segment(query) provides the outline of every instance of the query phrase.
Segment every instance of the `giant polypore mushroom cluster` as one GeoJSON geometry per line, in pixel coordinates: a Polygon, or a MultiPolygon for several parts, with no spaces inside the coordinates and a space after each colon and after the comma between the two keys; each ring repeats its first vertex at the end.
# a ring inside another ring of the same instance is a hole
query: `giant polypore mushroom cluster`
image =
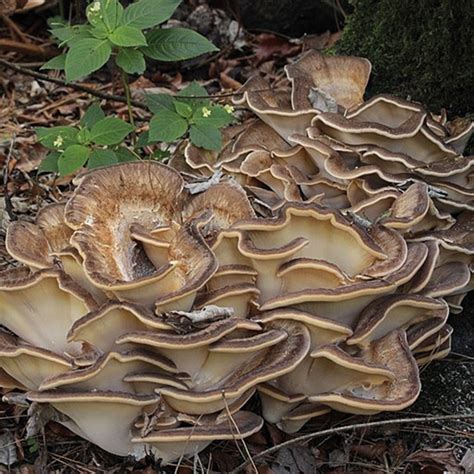
{"type": "Polygon", "coordinates": [[[474,160],[461,154],[471,127],[431,115],[421,105],[384,95],[362,102],[371,64],[361,58],[326,58],[311,52],[287,68],[288,82],[274,91],[260,79],[252,78],[236,101],[246,104],[259,118],[226,131],[227,145],[217,154],[188,145],[183,155],[175,154],[170,166],[148,161],[122,164],[85,173],[76,178],[76,189],[68,201],[43,207],[35,222],[13,222],[7,230],[6,248],[21,265],[0,273],[0,387],[24,390],[29,401],[52,406],[63,415],[59,420],[72,431],[114,454],[142,456],[148,449],[166,462],[198,452],[214,440],[242,439],[260,430],[264,419],[291,433],[299,430],[308,420],[335,410],[359,415],[401,410],[415,401],[420,391],[419,366],[449,353],[451,329],[446,323],[450,309],[456,313],[471,284],[473,236],[471,169],[474,160]],[[255,393],[261,399],[261,415],[242,408],[255,393]],[[224,176],[219,184],[191,183],[218,171],[224,176]]]}

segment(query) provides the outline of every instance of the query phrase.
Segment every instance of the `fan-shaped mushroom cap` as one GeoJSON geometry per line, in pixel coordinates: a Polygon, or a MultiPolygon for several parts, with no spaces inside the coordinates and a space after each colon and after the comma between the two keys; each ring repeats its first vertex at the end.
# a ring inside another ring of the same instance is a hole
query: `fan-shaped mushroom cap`
{"type": "Polygon", "coordinates": [[[269,383],[261,383],[256,387],[262,402],[262,411],[264,419],[272,423],[277,423],[281,421],[283,417],[292,411],[296,407],[303,403],[307,398],[307,396],[301,393],[289,394],[269,383]]]}
{"type": "Polygon", "coordinates": [[[18,381],[16,380],[7,373],[4,369],[0,368],[0,386],[3,390],[3,394],[5,390],[7,391],[16,389],[23,390],[27,390],[27,387],[26,387],[18,381]]]}
{"type": "Polygon", "coordinates": [[[226,400],[234,401],[251,388],[262,382],[276,378],[295,369],[308,352],[310,343],[309,334],[305,327],[294,323],[291,327],[280,323],[277,330],[270,334],[248,338],[239,338],[226,342],[221,341],[210,348],[210,356],[201,370],[192,380],[194,387],[189,390],[184,390],[172,387],[162,387],[157,390],[174,409],[188,413],[208,413],[225,408],[226,400]],[[287,338],[283,335],[286,328],[287,338]]]}
{"type": "Polygon", "coordinates": [[[66,216],[69,225],[75,230],[70,242],[78,249],[84,260],[83,264],[88,277],[95,285],[116,295],[119,299],[139,302],[146,305],[156,303],[158,312],[168,308],[190,310],[196,292],[210,278],[217,268],[216,259],[199,233],[213,234],[219,228],[230,226],[235,220],[254,216],[253,212],[242,190],[233,184],[219,184],[191,198],[183,189],[184,184],[179,174],[168,167],[157,163],[143,162],[115,166],[85,174],[81,178],[77,190],[67,205],[66,216]],[[138,195],[131,189],[138,184],[140,189],[138,195]]]}
{"type": "Polygon", "coordinates": [[[289,320],[298,322],[304,324],[310,332],[311,340],[311,351],[325,345],[340,342],[345,340],[353,334],[351,328],[341,323],[299,310],[291,308],[286,308],[265,312],[252,319],[262,324],[267,324],[274,321],[289,320]]]}
{"type": "Polygon", "coordinates": [[[255,213],[250,204],[243,189],[238,184],[230,182],[216,184],[212,186],[205,191],[194,196],[185,206],[183,210],[183,218],[189,220],[200,215],[206,210],[210,215],[210,221],[206,222],[205,226],[201,226],[201,230],[208,240],[217,230],[228,228],[237,221],[254,217],[255,213]]]}
{"type": "Polygon", "coordinates": [[[64,357],[48,350],[35,347],[3,331],[0,331],[0,367],[10,376],[17,381],[23,386],[30,390],[37,390],[41,383],[46,377],[58,375],[69,370],[72,366],[70,361],[64,357]]]}
{"type": "Polygon", "coordinates": [[[462,154],[470,139],[473,133],[474,129],[474,122],[468,119],[459,118],[447,124],[447,126],[449,133],[449,137],[446,141],[459,153],[462,154]]]}
{"type": "Polygon", "coordinates": [[[364,145],[374,145],[384,148],[390,152],[404,154],[410,157],[416,157],[419,167],[433,167],[436,162],[444,162],[450,157],[451,172],[465,168],[466,163],[455,158],[459,155],[452,148],[433,134],[427,126],[423,125],[424,115],[415,112],[411,118],[396,127],[392,127],[374,122],[366,122],[357,120],[357,110],[349,118],[344,117],[338,114],[326,112],[315,117],[312,121],[312,126],[317,128],[319,132],[341,142],[353,146],[364,145]]]}
{"type": "Polygon", "coordinates": [[[318,113],[309,103],[307,108],[292,109],[292,106],[289,92],[283,90],[277,91],[272,90],[269,83],[260,77],[254,76],[249,79],[240,90],[242,94],[242,98],[233,99],[235,104],[246,104],[259,118],[273,129],[285,140],[293,133],[303,133],[306,128],[310,125],[312,118],[318,113]]]}
{"type": "Polygon", "coordinates": [[[429,281],[422,291],[423,295],[434,297],[439,297],[461,293],[467,288],[471,280],[471,272],[468,265],[462,262],[450,262],[443,264],[433,270],[429,281]]]}
{"type": "Polygon", "coordinates": [[[134,393],[132,386],[123,379],[130,373],[141,372],[148,370],[155,370],[159,373],[163,373],[168,372],[173,373],[177,372],[175,364],[164,356],[153,352],[141,349],[135,349],[124,352],[112,352],[105,354],[98,358],[96,362],[84,368],[72,370],[58,375],[48,377],[44,379],[39,388],[41,391],[67,386],[73,390],[109,390],[134,393]]]}
{"type": "Polygon", "coordinates": [[[371,344],[362,356],[364,360],[369,360],[373,363],[386,368],[392,375],[391,379],[383,383],[354,387],[345,390],[307,397],[312,403],[321,403],[339,411],[360,414],[369,414],[384,411],[395,411],[404,409],[415,401],[420,391],[420,384],[418,370],[414,359],[408,346],[405,332],[401,330],[396,330],[371,344]]]}
{"type": "Polygon", "coordinates": [[[193,414],[212,413],[225,407],[225,403],[231,403],[260,382],[274,378],[293,369],[307,353],[309,346],[309,334],[303,326],[295,324],[287,329],[287,324],[281,324],[253,337],[249,331],[261,328],[257,323],[236,318],[230,318],[209,324],[207,328],[183,335],[173,334],[131,333],[119,339],[118,342],[135,342],[152,346],[155,350],[173,360],[180,371],[190,374],[187,390],[169,384],[155,390],[162,395],[169,405],[178,411],[193,414]]]}
{"type": "Polygon", "coordinates": [[[200,424],[193,426],[182,426],[175,428],[164,429],[153,431],[144,437],[137,436],[131,439],[133,443],[143,443],[150,447],[156,456],[162,460],[162,464],[165,465],[170,462],[183,456],[195,455],[201,451],[214,440],[241,440],[259,431],[263,425],[263,421],[259,416],[249,412],[242,411],[231,415],[233,419],[223,421],[217,424],[200,424]]]}
{"type": "MultiPolygon", "coordinates": [[[[371,303],[362,311],[353,335],[345,343],[352,345],[356,344],[362,347],[367,347],[373,342],[387,335],[393,331],[399,329],[405,329],[422,321],[437,319],[442,325],[446,321],[449,311],[447,304],[442,301],[418,295],[402,295],[397,295],[385,296],[371,303]]],[[[426,335],[427,338],[432,332],[426,335]]]]}
{"type": "Polygon", "coordinates": [[[91,310],[96,309],[97,305],[91,296],[60,270],[46,269],[31,274],[25,268],[17,268],[0,273],[0,323],[32,345],[51,350],[60,353],[71,347],[67,344],[66,335],[71,325],[91,310]]]}
{"type": "Polygon", "coordinates": [[[61,391],[45,391],[43,392],[28,392],[27,397],[30,401],[41,403],[49,403],[59,411],[71,418],[80,431],[80,436],[86,436],[89,441],[114,454],[121,456],[126,456],[133,453],[136,449],[131,442],[131,430],[133,422],[141,412],[144,407],[152,405],[158,402],[159,398],[154,395],[136,395],[128,393],[108,391],[69,392],[61,391]]]}
{"type": "Polygon", "coordinates": [[[236,330],[261,331],[261,326],[254,322],[239,318],[230,317],[210,324],[206,327],[197,331],[185,334],[179,334],[172,332],[163,332],[139,331],[129,332],[117,338],[116,343],[121,345],[131,343],[143,345],[153,348],[173,361],[176,365],[179,371],[191,374],[196,373],[199,369],[206,361],[208,357],[208,348],[210,344],[217,341],[236,330]]]}
{"type": "Polygon", "coordinates": [[[275,385],[286,393],[302,393],[307,396],[309,400],[316,395],[333,391],[338,393],[345,390],[351,390],[355,387],[368,385],[377,386],[394,379],[394,374],[385,366],[381,364],[375,364],[371,359],[352,356],[335,345],[327,345],[316,349],[293,371],[285,376],[281,377],[276,381],[275,385]]]}
{"type": "Polygon", "coordinates": [[[262,312],[290,305],[295,308],[342,323],[352,328],[356,322],[361,310],[380,295],[393,293],[397,287],[403,285],[418,271],[426,257],[427,253],[426,246],[409,246],[405,266],[398,270],[382,278],[367,279],[367,280],[334,289],[324,289],[297,292],[268,300],[261,307],[262,312]]]}
{"type": "Polygon", "coordinates": [[[371,70],[371,63],[366,59],[347,56],[325,56],[311,49],[297,61],[285,67],[286,73],[292,85],[292,106],[297,110],[313,107],[308,98],[312,89],[321,90],[335,100],[337,104],[345,108],[350,108],[361,103],[369,78],[371,70]]]}
{"type": "Polygon", "coordinates": [[[452,327],[446,324],[437,332],[418,345],[413,349],[413,353],[418,365],[423,365],[432,361],[445,357],[451,351],[451,335],[453,331],[452,327]]]}
{"type": "Polygon", "coordinates": [[[75,322],[71,327],[68,333],[68,341],[85,341],[103,352],[108,352],[112,350],[123,349],[123,345],[119,346],[114,343],[119,337],[134,331],[148,330],[165,331],[171,329],[170,326],[148,309],[142,306],[130,303],[122,302],[111,302],[98,309],[87,314],[75,322]]]}
{"type": "Polygon", "coordinates": [[[416,361],[419,366],[423,366],[430,363],[435,360],[444,359],[451,351],[451,336],[448,339],[435,349],[425,352],[421,352],[414,355],[416,361]]]}
{"type": "Polygon", "coordinates": [[[131,239],[130,229],[133,224],[140,224],[151,230],[162,225],[168,225],[177,218],[177,210],[182,208],[183,181],[177,172],[157,163],[141,162],[115,166],[87,173],[82,176],[74,195],[68,202],[66,209],[66,222],[75,230],[70,242],[79,250],[84,262],[84,267],[89,278],[98,286],[109,290],[117,286],[129,284],[134,287],[133,282],[141,279],[143,286],[154,280],[155,269],[140,258],[136,243],[131,239]]]}
{"type": "Polygon", "coordinates": [[[35,224],[27,222],[18,221],[11,223],[7,230],[6,243],[6,247],[9,254],[22,263],[29,266],[34,269],[53,267],[54,261],[52,254],[62,251],[69,246],[69,240],[72,234],[72,230],[67,225],[64,218],[65,203],[49,204],[41,209],[37,216],[35,224]]]}
{"type": "Polygon", "coordinates": [[[316,417],[322,416],[332,411],[327,406],[309,403],[304,403],[289,412],[281,418],[281,422],[276,425],[286,433],[294,433],[298,431],[310,420],[316,417]]]}

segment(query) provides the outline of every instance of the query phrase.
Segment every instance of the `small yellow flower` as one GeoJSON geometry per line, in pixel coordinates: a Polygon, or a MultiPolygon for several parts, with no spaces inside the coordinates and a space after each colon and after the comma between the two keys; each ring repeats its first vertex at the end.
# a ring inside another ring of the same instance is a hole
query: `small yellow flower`
{"type": "Polygon", "coordinates": [[[233,106],[228,104],[227,103],[224,107],[225,111],[230,114],[232,114],[234,111],[235,110],[233,106]]]}
{"type": "Polygon", "coordinates": [[[64,141],[62,136],[60,135],[58,135],[56,139],[53,143],[53,146],[57,148],[59,148],[63,145],[64,141]]]}
{"type": "Polygon", "coordinates": [[[211,110],[206,107],[203,107],[202,110],[202,114],[204,118],[206,118],[210,116],[211,114],[211,110]]]}

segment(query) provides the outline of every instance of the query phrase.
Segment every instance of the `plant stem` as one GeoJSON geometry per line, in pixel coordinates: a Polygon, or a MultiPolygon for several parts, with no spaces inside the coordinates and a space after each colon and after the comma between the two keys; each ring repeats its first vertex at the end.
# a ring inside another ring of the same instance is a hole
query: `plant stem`
{"type": "Polygon", "coordinates": [[[134,127],[135,127],[132,108],[131,94],[129,85],[128,80],[128,76],[126,72],[122,70],[121,72],[122,82],[126,98],[127,107],[128,111],[130,124],[134,127]]]}

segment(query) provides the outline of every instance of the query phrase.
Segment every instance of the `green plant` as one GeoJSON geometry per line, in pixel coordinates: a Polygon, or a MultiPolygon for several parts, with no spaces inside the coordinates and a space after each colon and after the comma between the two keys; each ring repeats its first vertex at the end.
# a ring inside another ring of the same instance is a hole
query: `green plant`
{"type": "Polygon", "coordinates": [[[76,80],[100,69],[113,56],[118,67],[128,74],[142,74],[145,70],[145,57],[163,61],[180,61],[218,50],[213,44],[195,31],[183,28],[173,28],[161,29],[156,27],[169,19],[182,0],[139,0],[124,9],[118,0],[96,0],[88,5],[86,11],[88,23],[70,26],[60,21],[53,22],[51,32],[58,40],[61,46],[67,48],[67,52],[54,58],[43,65],[42,69],[64,69],[68,81],[76,80]]]}
{"type": "Polygon", "coordinates": [[[149,143],[160,141],[167,142],[175,141],[188,133],[191,142],[196,146],[211,150],[220,150],[222,142],[220,129],[230,124],[234,119],[232,107],[228,105],[224,106],[212,103],[205,88],[194,82],[174,96],[166,94],[151,94],[147,96],[147,106],[155,114],[150,121],[149,132],[149,143]]]}
{"type": "MultiPolygon", "coordinates": [[[[146,69],[145,57],[166,61],[179,61],[217,50],[215,46],[204,37],[191,30],[180,28],[156,28],[171,17],[181,0],[139,0],[124,9],[118,0],[97,0],[87,5],[86,14],[88,20],[87,24],[69,25],[58,18],[50,22],[52,34],[67,51],[63,54],[52,59],[43,65],[42,69],[65,69],[66,81],[72,81],[85,76],[101,68],[113,57],[121,72],[122,81],[129,113],[129,124],[117,118],[106,117],[98,104],[89,108],[78,127],[66,126],[36,129],[39,142],[51,151],[43,161],[39,171],[57,172],[61,175],[71,174],[84,166],[91,168],[139,158],[138,151],[149,143],[164,142],[169,143],[186,136],[197,146],[212,150],[220,149],[222,140],[220,129],[234,121],[233,107],[213,104],[205,89],[194,82],[174,97],[167,94],[155,94],[147,96],[147,106],[154,115],[149,123],[149,131],[132,137],[133,152],[122,143],[135,128],[128,74],[142,74],[146,69]]],[[[161,160],[169,156],[168,150],[156,149],[149,158],[161,160]]]]}
{"type": "Polygon", "coordinates": [[[93,104],[86,112],[82,118],[78,127],[68,126],[60,126],[49,128],[39,127],[35,129],[40,143],[51,151],[42,162],[39,171],[57,172],[61,175],[68,175],[85,166],[90,169],[136,159],[136,155],[122,144],[123,140],[135,129],[132,125],[114,117],[106,117],[99,104],[93,104]]]}

